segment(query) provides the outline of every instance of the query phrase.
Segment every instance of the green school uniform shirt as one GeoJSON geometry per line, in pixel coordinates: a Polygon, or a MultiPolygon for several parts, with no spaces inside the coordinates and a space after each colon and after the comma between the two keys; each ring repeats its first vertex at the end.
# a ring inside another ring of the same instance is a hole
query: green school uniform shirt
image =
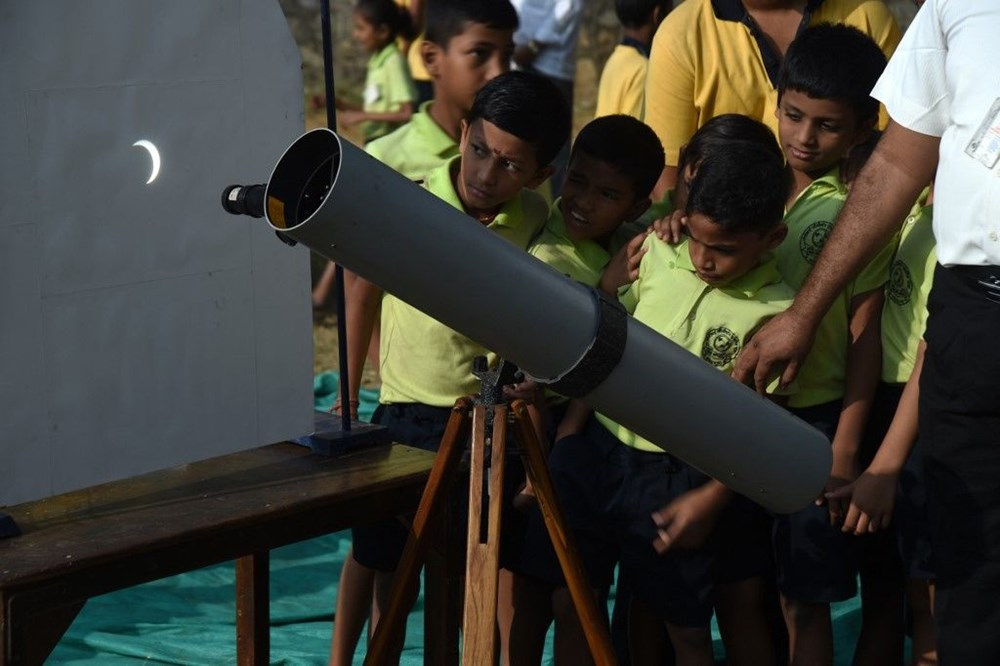
{"type": "MultiPolygon", "coordinates": [[[[404,103],[413,102],[417,99],[417,94],[404,59],[395,43],[390,43],[369,58],[363,95],[363,109],[367,112],[387,112],[395,110],[404,103]]],[[[397,126],[386,122],[364,122],[361,130],[366,143],[387,134],[397,126]]]]}
{"type": "MultiPolygon", "coordinates": [[[[382,382],[380,397],[382,403],[418,403],[439,407],[451,407],[458,398],[478,392],[480,382],[472,373],[472,361],[477,356],[486,355],[492,364],[496,357],[480,345],[387,292],[382,301],[380,353],[380,374],[382,382]]],[[[539,194],[524,190],[505,204],[487,228],[524,250],[546,222],[547,206],[539,194]]],[[[461,211],[463,207],[451,178],[451,166],[457,163],[457,158],[428,173],[425,188],[461,211]]],[[[462,223],[480,224],[470,217],[462,223]]]]}
{"type": "MultiPolygon", "coordinates": [[[[813,347],[803,364],[797,378],[799,390],[789,398],[789,407],[802,408],[842,399],[845,387],[851,301],[856,296],[882,287],[888,279],[888,269],[895,247],[894,239],[877,255],[837,298],[819,326],[813,347]]],[[[805,281],[821,251],[847,196],[847,187],[841,181],[838,167],[805,187],[784,217],[788,230],[787,237],[776,250],[779,271],[785,282],[797,291],[805,281]]]]}
{"type": "Polygon", "coordinates": [[[458,143],[443,130],[430,116],[428,112],[432,102],[424,102],[408,122],[386,135],[367,144],[365,148],[369,154],[411,180],[423,182],[428,173],[459,154],[458,143]]]}
{"type": "MultiPolygon", "coordinates": [[[[674,247],[652,235],[645,240],[646,253],[641,260],[638,279],[619,292],[620,301],[635,318],[727,374],[732,371],[739,352],[755,332],[770,318],[786,309],[793,301],[794,291],[781,280],[775,256],[769,253],[752,270],[723,287],[710,286],[698,277],[691,261],[687,241],[674,247]]],[[[624,444],[645,451],[662,452],[662,449],[601,414],[597,414],[597,419],[624,444]]]]}
{"type": "Polygon", "coordinates": [[[592,287],[597,286],[605,268],[610,260],[610,254],[602,245],[594,241],[586,241],[576,242],[569,238],[562,213],[559,206],[561,199],[557,199],[550,208],[549,218],[540,234],[533,240],[528,252],[568,277],[592,287]]]}
{"type": "Polygon", "coordinates": [[[932,285],[935,266],[937,262],[932,224],[932,206],[926,204],[926,193],[911,211],[905,222],[901,233],[899,246],[890,268],[890,276],[885,288],[885,299],[882,317],[882,381],[895,384],[905,383],[913,372],[918,345],[924,333],[927,317],[927,299],[932,285]]]}

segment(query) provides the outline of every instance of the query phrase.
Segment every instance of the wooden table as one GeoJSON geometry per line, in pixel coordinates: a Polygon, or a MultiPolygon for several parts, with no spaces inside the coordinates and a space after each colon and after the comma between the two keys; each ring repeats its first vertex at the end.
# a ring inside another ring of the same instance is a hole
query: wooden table
{"type": "Polygon", "coordinates": [[[223,456],[2,509],[13,517],[24,534],[0,541],[0,666],[43,663],[88,598],[221,562],[237,559],[237,652],[239,664],[267,664],[269,659],[269,631],[268,550],[342,529],[415,510],[434,460],[434,454],[400,445],[380,445],[336,457],[318,456],[302,445],[281,443],[223,456]]]}

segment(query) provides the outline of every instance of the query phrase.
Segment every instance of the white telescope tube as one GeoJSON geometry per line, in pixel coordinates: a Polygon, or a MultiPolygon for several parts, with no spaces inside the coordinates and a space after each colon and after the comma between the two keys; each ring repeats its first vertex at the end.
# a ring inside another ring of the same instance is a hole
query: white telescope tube
{"type": "Polygon", "coordinates": [[[820,432],[647,327],[601,301],[594,290],[569,279],[486,229],[485,227],[324,128],[303,135],[285,151],[271,175],[265,194],[266,217],[273,228],[358,274],[516,364],[529,376],[552,382],[567,393],[580,395],[590,406],[765,507],[778,512],[796,511],[815,499],[828,478],[832,458],[829,443],[820,432]]]}

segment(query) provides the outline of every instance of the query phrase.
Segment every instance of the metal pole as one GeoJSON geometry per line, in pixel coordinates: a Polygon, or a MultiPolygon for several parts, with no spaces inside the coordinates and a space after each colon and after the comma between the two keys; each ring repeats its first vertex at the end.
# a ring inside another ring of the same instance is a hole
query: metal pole
{"type": "MultiPolygon", "coordinates": [[[[338,352],[339,362],[339,395],[341,407],[341,421],[342,431],[347,432],[351,431],[351,413],[349,397],[349,378],[347,352],[346,307],[343,268],[338,262],[335,267],[335,290],[337,307],[338,352]]],[[[331,16],[329,0],[321,0],[321,16],[327,125],[331,131],[337,131],[332,50],[331,16]]]]}

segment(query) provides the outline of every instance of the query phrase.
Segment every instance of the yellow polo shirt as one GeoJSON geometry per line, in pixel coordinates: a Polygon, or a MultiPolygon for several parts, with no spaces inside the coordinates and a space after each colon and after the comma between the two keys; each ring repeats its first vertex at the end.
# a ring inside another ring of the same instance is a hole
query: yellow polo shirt
{"type": "Polygon", "coordinates": [[[610,260],[610,254],[602,245],[594,241],[576,242],[569,238],[562,213],[559,207],[560,199],[556,199],[550,209],[549,217],[543,230],[532,242],[528,249],[529,253],[568,277],[589,286],[597,286],[605,268],[610,260]]]}
{"type": "MultiPolygon", "coordinates": [[[[413,102],[418,98],[406,64],[395,43],[390,43],[377,53],[373,54],[368,61],[365,85],[363,93],[363,109],[368,112],[387,112],[395,110],[404,103],[413,102]]],[[[398,126],[385,122],[365,122],[362,127],[363,139],[367,142],[387,134],[398,126]]]]}
{"type": "MultiPolygon", "coordinates": [[[[821,404],[842,398],[845,386],[851,301],[857,295],[882,288],[888,278],[889,266],[896,244],[894,238],[865,268],[836,299],[817,330],[815,342],[797,377],[799,390],[789,398],[789,407],[800,408],[821,404]]],[[[840,180],[839,169],[835,169],[804,188],[784,217],[789,234],[777,249],[778,269],[785,282],[797,291],[806,280],[826,241],[847,196],[847,188],[840,180]]]]}
{"type": "Polygon", "coordinates": [[[932,226],[932,206],[926,204],[926,191],[921,200],[917,202],[907,218],[901,231],[900,242],[890,269],[889,279],[885,288],[885,300],[882,317],[882,381],[895,384],[905,383],[913,372],[918,345],[923,336],[927,318],[927,300],[932,284],[936,261],[935,242],[932,226]]]}
{"type": "MultiPolygon", "coordinates": [[[[430,81],[430,77],[423,63],[420,53],[420,45],[425,40],[422,33],[414,39],[407,54],[407,60],[411,76],[414,81],[430,81]]],[[[396,0],[396,4],[407,9],[410,4],[409,0],[396,0]]]]}
{"type": "MultiPolygon", "coordinates": [[[[687,0],[676,7],[662,22],[653,41],[647,78],[645,122],[651,126],[660,138],[666,153],[666,164],[677,165],[680,149],[700,127],[713,117],[726,113],[739,113],[764,122],[777,132],[776,107],[778,73],[782,60],[750,20],[740,0],[687,0]]],[[[803,24],[842,23],[855,27],[870,36],[889,57],[900,40],[900,30],[890,11],[881,0],[809,0],[803,24]]]]}
{"type": "Polygon", "coordinates": [[[365,146],[365,150],[371,155],[413,181],[423,181],[431,171],[459,154],[458,144],[427,113],[432,102],[425,102],[407,123],[385,136],[376,139],[365,146]]]}
{"type": "MultiPolygon", "coordinates": [[[[382,382],[380,397],[382,403],[418,403],[439,407],[451,407],[458,398],[478,392],[480,382],[472,373],[472,363],[475,356],[487,355],[493,363],[495,356],[480,345],[387,292],[382,301],[380,353],[380,374],[382,382]]],[[[538,194],[523,189],[518,195],[504,205],[488,228],[504,239],[523,249],[527,248],[531,240],[546,223],[547,206],[538,194]]],[[[457,158],[428,173],[425,188],[461,211],[463,206],[451,180],[451,167],[457,163],[457,158]]],[[[480,224],[471,218],[464,218],[461,223],[480,224]]]]}
{"type": "MultiPolygon", "coordinates": [[[[652,235],[644,241],[647,252],[641,260],[638,279],[620,292],[620,300],[635,318],[727,374],[732,371],[738,353],[755,332],[770,318],[786,309],[794,298],[794,291],[781,280],[774,254],[766,254],[754,269],[723,287],[715,288],[698,278],[690,259],[687,241],[674,247],[652,235]]],[[[601,414],[597,414],[597,419],[624,444],[645,451],[662,452],[662,448],[658,447],[601,414]]]]}
{"type": "Polygon", "coordinates": [[[606,62],[600,77],[595,117],[619,114],[626,114],[641,120],[643,118],[646,78],[648,66],[648,48],[634,40],[626,40],[617,46],[606,62]]]}

